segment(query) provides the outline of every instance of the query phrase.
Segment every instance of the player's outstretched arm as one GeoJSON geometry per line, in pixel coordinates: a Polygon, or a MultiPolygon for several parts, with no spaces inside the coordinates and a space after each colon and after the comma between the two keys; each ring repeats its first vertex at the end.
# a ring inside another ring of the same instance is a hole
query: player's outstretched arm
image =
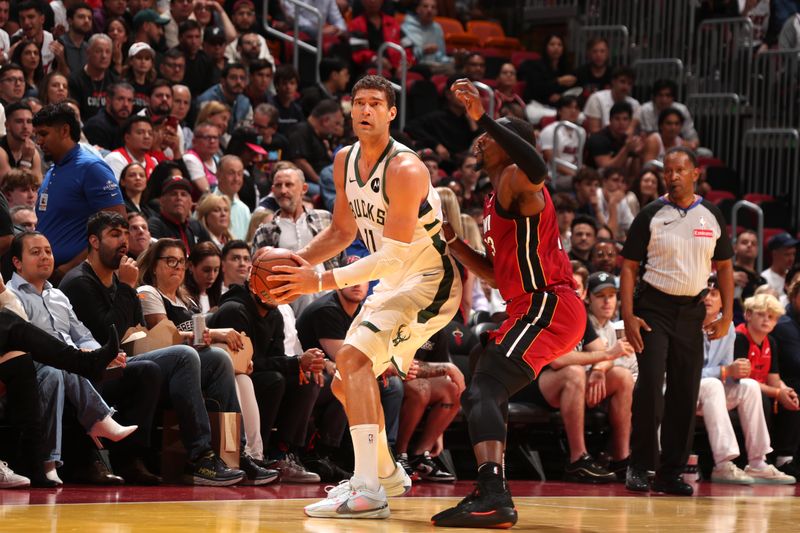
{"type": "Polygon", "coordinates": [[[460,79],[454,83],[451,89],[457,97],[465,105],[468,115],[480,125],[503,149],[517,166],[527,177],[533,187],[537,190],[541,189],[547,174],[546,162],[530,143],[511,130],[499,124],[485,113],[477,88],[468,79],[460,79]]]}
{"type": "Polygon", "coordinates": [[[345,162],[347,154],[351,148],[349,147],[341,150],[337,153],[334,163],[334,179],[336,194],[331,225],[322,230],[314,239],[297,253],[312,265],[318,264],[338,255],[353,242],[357,234],[357,225],[348,204],[344,186],[345,162]]]}

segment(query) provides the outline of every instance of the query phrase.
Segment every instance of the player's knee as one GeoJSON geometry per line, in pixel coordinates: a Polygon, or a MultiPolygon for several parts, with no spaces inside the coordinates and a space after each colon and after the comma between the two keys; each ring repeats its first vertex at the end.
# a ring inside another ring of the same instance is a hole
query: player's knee
{"type": "Polygon", "coordinates": [[[341,379],[334,377],[331,383],[331,390],[335,397],[343,404],[346,397],[344,386],[341,379]]]}
{"type": "Polygon", "coordinates": [[[369,359],[363,353],[356,349],[349,346],[343,346],[337,353],[336,359],[337,369],[344,375],[352,375],[358,372],[371,371],[371,364],[369,359]]]}

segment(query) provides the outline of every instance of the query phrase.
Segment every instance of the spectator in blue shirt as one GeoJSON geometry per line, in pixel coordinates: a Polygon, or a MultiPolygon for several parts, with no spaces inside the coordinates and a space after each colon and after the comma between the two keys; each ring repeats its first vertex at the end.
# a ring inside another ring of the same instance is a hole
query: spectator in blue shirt
{"type": "Polygon", "coordinates": [[[236,126],[244,122],[251,122],[253,117],[253,111],[250,101],[243,93],[248,83],[248,77],[246,69],[241,63],[230,63],[225,66],[220,83],[213,86],[200,95],[197,99],[197,103],[201,106],[207,101],[218,101],[226,103],[232,110],[227,131],[231,134],[236,126]]]}
{"type": "Polygon", "coordinates": [[[80,124],[73,110],[65,103],[47,105],[34,116],[33,123],[36,132],[37,142],[47,158],[55,163],[46,173],[38,194],[36,213],[39,221],[38,228],[52,244],[56,268],[51,279],[57,282],[72,268],[81,262],[87,255],[86,244],[87,240],[86,221],[93,214],[101,210],[110,210],[125,215],[124,201],[115,177],[109,166],[101,159],[80,146],[80,124]]]}

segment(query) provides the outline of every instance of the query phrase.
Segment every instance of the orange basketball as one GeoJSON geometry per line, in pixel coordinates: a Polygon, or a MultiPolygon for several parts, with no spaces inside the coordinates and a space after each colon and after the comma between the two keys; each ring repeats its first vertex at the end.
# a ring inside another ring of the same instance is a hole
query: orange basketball
{"type": "MultiPolygon", "coordinates": [[[[277,266],[301,266],[291,256],[291,251],[279,248],[274,248],[264,254],[253,262],[249,283],[251,291],[265,303],[272,306],[277,306],[278,304],[272,294],[271,290],[282,285],[284,282],[267,281],[267,278],[273,274],[278,274],[281,272],[273,272],[273,268],[277,266]]],[[[298,295],[283,303],[289,303],[299,297],[298,295]]]]}

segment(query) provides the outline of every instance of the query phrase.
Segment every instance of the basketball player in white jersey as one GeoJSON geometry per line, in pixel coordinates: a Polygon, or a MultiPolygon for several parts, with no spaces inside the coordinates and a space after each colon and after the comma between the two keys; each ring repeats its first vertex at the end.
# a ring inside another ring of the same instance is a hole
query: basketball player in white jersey
{"type": "Polygon", "coordinates": [[[385,518],[389,516],[387,496],[405,494],[412,482],[389,452],[376,378],[392,365],[402,378],[409,369],[415,353],[433,334],[448,324],[457,311],[461,296],[460,278],[440,233],[442,218],[439,196],[431,185],[429,171],[413,151],[393,140],[389,134],[389,124],[395,118],[394,91],[388,81],[378,76],[365,76],[352,89],[352,122],[359,142],[338,152],[334,164],[336,195],[332,223],[297,254],[304,267],[275,267],[285,273],[270,275],[270,280],[287,282],[273,292],[274,296],[285,301],[295,295],[345,287],[373,280],[381,280],[355,318],[341,348],[336,354],[337,376],[333,383],[333,391],[345,407],[350,426],[355,458],[354,476],[328,492],[328,498],[304,508],[307,516],[341,518],[385,518]],[[310,267],[335,256],[352,243],[359,233],[371,255],[349,265],[320,274],[310,267]]]}

